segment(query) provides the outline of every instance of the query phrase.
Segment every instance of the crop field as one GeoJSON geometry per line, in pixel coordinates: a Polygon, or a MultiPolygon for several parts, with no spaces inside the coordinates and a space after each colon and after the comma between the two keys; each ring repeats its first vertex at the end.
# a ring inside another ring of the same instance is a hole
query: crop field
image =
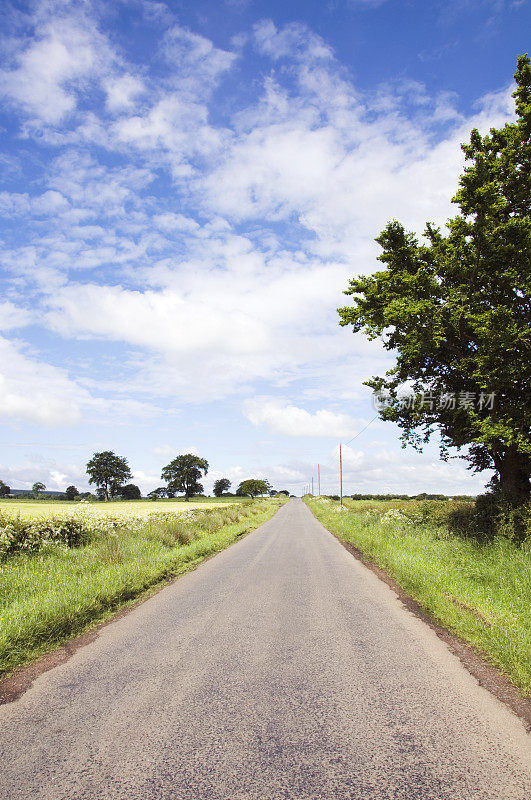
{"type": "Polygon", "coordinates": [[[209,501],[192,501],[186,502],[177,500],[149,501],[114,501],[106,503],[102,502],[58,501],[4,500],[0,502],[0,514],[5,514],[27,520],[39,518],[46,518],[85,513],[87,509],[93,514],[101,516],[111,516],[116,518],[147,517],[155,513],[166,513],[182,514],[194,510],[205,510],[232,505],[239,502],[235,499],[218,501],[210,498],[209,501]]]}

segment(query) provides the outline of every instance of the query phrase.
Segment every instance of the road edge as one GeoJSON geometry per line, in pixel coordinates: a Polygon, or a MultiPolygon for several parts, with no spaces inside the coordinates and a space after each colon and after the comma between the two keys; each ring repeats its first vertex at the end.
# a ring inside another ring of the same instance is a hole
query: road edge
{"type": "Polygon", "coordinates": [[[155,583],[148,587],[137,596],[109,613],[104,619],[92,621],[84,631],[66,640],[61,644],[38,657],[35,660],[17,667],[10,673],[0,676],[0,706],[15,702],[29,690],[37,678],[41,675],[68,661],[79,649],[95,641],[103,629],[124,617],[150,598],[215,557],[233,547],[273,519],[284,504],[281,504],[270,517],[253,528],[242,530],[228,546],[210,553],[194,561],[186,562],[185,569],[176,573],[164,575],[155,583]]]}
{"type": "Polygon", "coordinates": [[[361,550],[328,529],[313,513],[312,509],[306,504],[309,510],[325,531],[335,538],[350,554],[372,572],[394,592],[407,610],[430,627],[447,646],[479,684],[505,705],[523,722],[527,733],[531,733],[531,700],[522,696],[512,682],[502,673],[486,660],[482,652],[443,626],[436,620],[389,575],[382,567],[366,558],[361,550]]]}

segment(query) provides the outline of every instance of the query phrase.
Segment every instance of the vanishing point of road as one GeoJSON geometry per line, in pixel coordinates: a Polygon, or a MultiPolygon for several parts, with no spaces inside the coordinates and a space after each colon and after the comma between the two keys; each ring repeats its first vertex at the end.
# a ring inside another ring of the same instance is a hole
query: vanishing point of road
{"type": "Polygon", "coordinates": [[[41,675],[20,699],[0,708],[0,799],[5,800],[383,800],[523,800],[530,796],[531,778],[525,730],[521,721],[477,682],[427,625],[407,611],[392,591],[327,533],[300,501],[293,500],[256,531],[101,630],[98,638],[78,650],[68,661],[41,675]]]}

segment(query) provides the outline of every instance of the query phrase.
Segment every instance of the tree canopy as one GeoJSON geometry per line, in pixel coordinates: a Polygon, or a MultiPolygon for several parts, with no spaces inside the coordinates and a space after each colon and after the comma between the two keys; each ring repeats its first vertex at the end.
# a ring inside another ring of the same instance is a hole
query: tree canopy
{"type": "Polygon", "coordinates": [[[148,498],[153,501],[158,500],[166,496],[167,492],[166,487],[158,487],[147,494],[148,498]]]}
{"type": "Polygon", "coordinates": [[[10,495],[11,491],[10,487],[1,480],[0,481],[0,497],[6,497],[10,495]]]}
{"type": "Polygon", "coordinates": [[[227,478],[221,478],[216,480],[213,488],[213,492],[216,497],[221,497],[224,493],[228,491],[231,486],[231,481],[227,478]]]}
{"type": "Polygon", "coordinates": [[[94,484],[98,487],[97,492],[99,498],[107,501],[110,498],[119,494],[123,483],[131,478],[132,474],[125,457],[118,456],[112,451],[103,451],[94,454],[92,458],[86,465],[86,470],[89,477],[89,483],[94,484]]]}
{"type": "Polygon", "coordinates": [[[77,488],[73,485],[71,485],[67,487],[65,492],[65,496],[67,500],[73,500],[76,498],[75,497],[79,496],[79,492],[77,488]]]}
{"type": "Polygon", "coordinates": [[[372,276],[353,279],[346,293],[354,298],[354,306],[340,308],[341,325],[351,325],[354,332],[363,331],[372,339],[382,336],[385,348],[396,353],[396,366],[383,377],[374,377],[366,383],[386,398],[380,415],[402,427],[404,441],[420,449],[436,429],[440,430],[442,456],[448,458],[448,448],[467,448],[463,456],[474,470],[496,469],[495,489],[518,504],[529,499],[531,464],[531,336],[530,332],[531,312],[531,70],[528,56],[519,56],[515,78],[516,121],[483,136],[474,128],[468,144],[462,145],[467,163],[454,199],[461,212],[447,223],[447,233],[427,223],[423,244],[397,221],[391,221],[377,239],[383,251],[378,258],[386,267],[372,276]]]}
{"type": "Polygon", "coordinates": [[[141,499],[141,491],[139,487],[132,483],[130,483],[125,485],[120,488],[120,494],[124,499],[128,500],[141,499]]]}
{"type": "Polygon", "coordinates": [[[40,493],[44,492],[46,490],[46,486],[41,482],[35,482],[32,487],[32,492],[38,497],[40,493]]]}
{"type": "Polygon", "coordinates": [[[268,494],[270,487],[268,481],[259,479],[248,479],[240,482],[237,492],[240,496],[249,496],[252,498],[259,495],[268,494]]]}
{"type": "Polygon", "coordinates": [[[168,485],[167,490],[169,496],[173,496],[177,492],[184,492],[186,502],[190,497],[203,493],[203,487],[199,482],[202,476],[207,474],[208,470],[208,461],[193,454],[184,454],[177,457],[162,469],[161,478],[166,481],[168,485]]]}

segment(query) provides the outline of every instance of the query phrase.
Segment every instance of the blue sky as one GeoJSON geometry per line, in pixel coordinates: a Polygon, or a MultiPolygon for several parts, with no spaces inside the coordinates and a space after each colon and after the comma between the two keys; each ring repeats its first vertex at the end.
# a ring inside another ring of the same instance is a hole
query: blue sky
{"type": "MultiPolygon", "coordinates": [[[[87,487],[84,466],[95,450],[110,449],[128,457],[136,481],[146,492],[160,484],[160,468],[180,452],[196,452],[211,462],[206,488],[217,478],[269,477],[276,487],[299,493],[321,465],[322,491],[337,491],[337,451],[376,415],[364,380],[389,368],[393,359],[376,343],[338,326],[337,310],[350,277],[377,269],[375,237],[392,217],[421,234],[426,219],[442,224],[454,211],[450,202],[463,163],[459,146],[473,127],[499,126],[512,117],[511,77],[530,28],[529,3],[499,0],[275,2],[54,2],[2,4],[4,18],[0,75],[2,147],[0,258],[0,478],[18,489],[41,479],[49,488],[87,487]]],[[[490,476],[472,476],[461,461],[439,462],[436,445],[421,455],[400,448],[396,427],[376,420],[344,449],[345,491],[476,493],[490,476]]]]}

